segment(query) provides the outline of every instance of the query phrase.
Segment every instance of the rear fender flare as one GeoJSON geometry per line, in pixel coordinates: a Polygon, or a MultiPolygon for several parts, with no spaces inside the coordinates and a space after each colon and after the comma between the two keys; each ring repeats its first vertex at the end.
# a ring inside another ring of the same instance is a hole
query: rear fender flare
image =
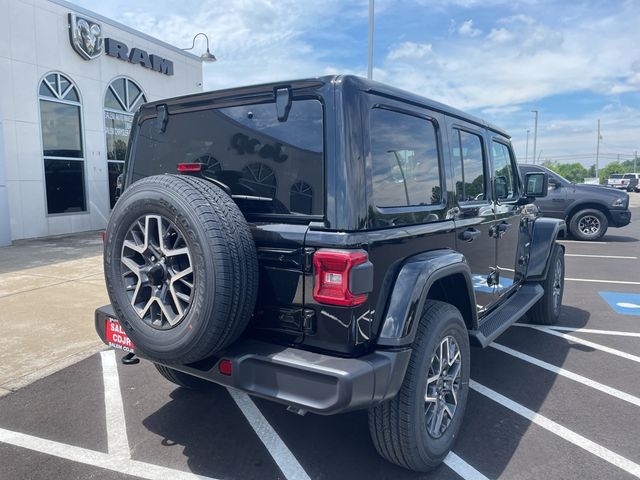
{"type": "Polygon", "coordinates": [[[552,253],[554,245],[560,233],[566,231],[566,224],[564,220],[544,217],[540,217],[535,220],[531,236],[531,243],[529,251],[529,258],[526,277],[526,281],[540,281],[545,279],[549,267],[548,263],[552,253]]]}
{"type": "MultiPolygon", "coordinates": [[[[408,345],[413,342],[417,329],[421,313],[430,288],[438,280],[456,274],[462,274],[466,284],[466,292],[470,300],[470,305],[475,306],[475,298],[470,270],[465,258],[461,253],[450,250],[437,250],[416,255],[406,261],[397,275],[383,319],[377,343],[381,346],[396,347],[408,345]]],[[[477,323],[476,312],[475,308],[471,308],[472,326],[477,323]]]]}

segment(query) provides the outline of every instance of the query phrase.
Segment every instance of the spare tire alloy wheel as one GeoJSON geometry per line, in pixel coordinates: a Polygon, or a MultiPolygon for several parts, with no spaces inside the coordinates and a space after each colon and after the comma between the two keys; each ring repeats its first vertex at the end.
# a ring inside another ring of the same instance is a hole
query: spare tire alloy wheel
{"type": "Polygon", "coordinates": [[[456,413],[459,392],[461,384],[462,359],[457,341],[451,336],[447,336],[440,343],[433,355],[429,368],[425,396],[425,426],[430,436],[434,438],[440,438],[450,425],[456,413]]]}
{"type": "Polygon", "coordinates": [[[113,209],[107,228],[104,256],[105,275],[107,290],[117,318],[141,355],[160,364],[188,364],[210,357],[235,341],[246,328],[254,308],[257,294],[258,265],[255,245],[250,229],[238,207],[224,191],[202,179],[172,175],[159,175],[139,179],[125,190],[113,209]]]}
{"type": "Polygon", "coordinates": [[[174,223],[160,215],[147,215],[136,220],[127,232],[122,246],[121,259],[126,291],[131,303],[141,320],[157,329],[170,329],[180,323],[191,305],[194,288],[194,272],[189,248],[184,236],[174,223]]]}

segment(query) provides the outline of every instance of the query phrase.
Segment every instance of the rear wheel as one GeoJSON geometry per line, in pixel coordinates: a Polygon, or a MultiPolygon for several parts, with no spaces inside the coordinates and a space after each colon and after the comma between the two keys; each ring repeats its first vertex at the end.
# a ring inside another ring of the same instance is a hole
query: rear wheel
{"type": "Polygon", "coordinates": [[[608,221],[606,215],[599,210],[593,209],[585,209],[575,213],[571,218],[569,224],[569,230],[575,238],[582,240],[596,240],[603,236],[606,232],[608,227],[608,221]]]}
{"type": "Polygon", "coordinates": [[[542,297],[531,309],[527,314],[527,318],[533,323],[547,325],[552,325],[556,324],[560,316],[564,287],[564,274],[565,270],[564,259],[564,251],[559,245],[555,245],[553,251],[550,261],[550,265],[547,277],[541,284],[544,289],[544,293],[542,297]]]}
{"type": "Polygon", "coordinates": [[[470,364],[468,333],[460,312],[454,306],[438,301],[426,301],[414,343],[409,365],[401,388],[396,397],[369,409],[369,428],[374,445],[379,453],[389,461],[402,467],[417,471],[428,471],[438,466],[452,448],[461,427],[468,395],[470,364]]]}

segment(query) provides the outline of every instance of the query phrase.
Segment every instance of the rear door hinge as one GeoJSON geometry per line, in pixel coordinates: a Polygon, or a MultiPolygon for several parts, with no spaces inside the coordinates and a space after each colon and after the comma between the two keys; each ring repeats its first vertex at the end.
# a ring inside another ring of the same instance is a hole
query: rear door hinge
{"type": "Polygon", "coordinates": [[[312,272],[313,268],[313,255],[316,249],[308,247],[304,247],[302,255],[303,256],[303,260],[304,272],[308,273],[312,272]]]}

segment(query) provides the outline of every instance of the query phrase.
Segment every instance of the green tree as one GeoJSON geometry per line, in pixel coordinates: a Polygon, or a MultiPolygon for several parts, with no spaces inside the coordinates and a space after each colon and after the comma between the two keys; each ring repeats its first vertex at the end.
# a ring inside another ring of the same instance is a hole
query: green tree
{"type": "Polygon", "coordinates": [[[568,164],[562,164],[550,162],[545,162],[544,166],[557,173],[565,178],[570,181],[576,183],[580,183],[584,182],[585,177],[589,176],[589,171],[581,164],[577,162],[568,164]]]}

